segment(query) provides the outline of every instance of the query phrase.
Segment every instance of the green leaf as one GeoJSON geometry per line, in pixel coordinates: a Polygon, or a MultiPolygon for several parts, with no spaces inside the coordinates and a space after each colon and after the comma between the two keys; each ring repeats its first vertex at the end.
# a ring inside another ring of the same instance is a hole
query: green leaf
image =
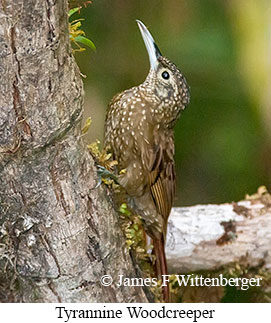
{"type": "Polygon", "coordinates": [[[69,18],[75,13],[81,9],[80,7],[78,7],[70,9],[68,14],[69,18]]]}
{"type": "Polygon", "coordinates": [[[96,49],[96,48],[93,42],[89,39],[83,36],[79,36],[81,35],[78,36],[74,38],[75,41],[83,44],[87,46],[95,51],[96,49]]]}
{"type": "Polygon", "coordinates": [[[91,117],[88,117],[83,128],[81,129],[81,133],[84,134],[86,134],[87,133],[92,122],[92,121],[91,117]]]}
{"type": "Polygon", "coordinates": [[[119,207],[119,211],[123,214],[130,216],[131,214],[131,212],[129,211],[126,203],[125,203],[121,204],[121,206],[119,207]]]}

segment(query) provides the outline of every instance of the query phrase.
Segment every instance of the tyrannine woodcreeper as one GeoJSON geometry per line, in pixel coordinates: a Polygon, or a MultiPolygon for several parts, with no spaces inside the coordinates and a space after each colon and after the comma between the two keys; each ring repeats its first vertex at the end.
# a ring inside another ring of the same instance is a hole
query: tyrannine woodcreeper
{"type": "MultiPolygon", "coordinates": [[[[164,246],[165,246],[168,216],[172,207],[175,190],[174,134],[173,127],[190,100],[189,88],[184,77],[178,68],[169,60],[162,55],[149,31],[143,23],[137,20],[148,54],[150,63],[150,70],[144,82],[115,96],[110,103],[107,113],[105,125],[105,147],[109,147],[113,155],[113,159],[117,161],[119,170],[126,169],[118,177],[120,183],[132,199],[144,222],[146,232],[153,240],[153,251],[156,257],[156,273],[158,278],[167,273],[167,267],[164,246]]],[[[163,289],[163,296],[165,301],[169,301],[169,285],[163,289]]]]}

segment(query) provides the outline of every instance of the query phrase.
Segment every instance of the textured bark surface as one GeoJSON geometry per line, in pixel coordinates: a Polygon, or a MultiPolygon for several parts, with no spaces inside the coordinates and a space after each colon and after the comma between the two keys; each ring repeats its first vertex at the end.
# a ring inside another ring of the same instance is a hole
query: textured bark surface
{"type": "Polygon", "coordinates": [[[76,131],[76,126],[81,119],[83,90],[79,72],[71,54],[68,34],[67,7],[66,1],[36,0],[0,0],[0,9],[0,180],[0,301],[23,302],[122,302],[147,301],[142,288],[129,288],[117,289],[114,284],[110,287],[101,287],[100,277],[105,274],[111,275],[115,281],[119,273],[132,277],[136,277],[130,255],[125,253],[123,234],[119,227],[117,214],[113,211],[109,193],[104,187],[95,188],[97,180],[95,166],[92,158],[86,151],[76,131]]]}
{"type": "Polygon", "coordinates": [[[166,252],[167,256],[169,271],[172,273],[183,273],[192,271],[207,270],[216,270],[224,266],[230,266],[236,263],[243,265],[249,268],[254,267],[264,268],[271,273],[271,197],[268,193],[251,201],[242,201],[237,203],[217,205],[198,205],[190,207],[176,208],[173,209],[169,218],[166,252]]]}

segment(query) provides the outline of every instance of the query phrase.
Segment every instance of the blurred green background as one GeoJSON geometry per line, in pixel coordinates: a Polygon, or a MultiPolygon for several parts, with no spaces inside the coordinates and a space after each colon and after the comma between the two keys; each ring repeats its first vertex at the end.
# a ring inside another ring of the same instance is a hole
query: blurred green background
{"type": "Polygon", "coordinates": [[[103,126],[106,109],[109,101],[116,93],[143,82],[149,70],[149,64],[146,50],[135,20],[139,19],[143,21],[151,32],[162,53],[177,65],[185,76],[191,88],[191,103],[182,115],[175,129],[177,177],[178,184],[175,205],[190,205],[200,203],[220,203],[240,200],[248,193],[254,193],[260,185],[266,185],[270,190],[271,180],[271,54],[270,0],[264,0],[204,0],[95,0],[76,17],[83,18],[82,28],[97,47],[96,53],[90,50],[75,54],[81,72],[87,76],[84,80],[85,86],[85,118],[91,116],[93,121],[86,139],[90,142],[103,139],[103,126]]]}

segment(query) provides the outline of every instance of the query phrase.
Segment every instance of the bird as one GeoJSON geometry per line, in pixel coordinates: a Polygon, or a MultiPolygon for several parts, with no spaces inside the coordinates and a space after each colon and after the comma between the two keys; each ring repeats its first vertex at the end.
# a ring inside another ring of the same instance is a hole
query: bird
{"type": "MultiPolygon", "coordinates": [[[[175,151],[173,129],[182,112],[190,102],[190,90],[186,80],[177,66],[162,54],[148,29],[140,20],[136,20],[149,57],[150,68],[146,78],[143,83],[126,90],[114,96],[108,107],[105,120],[104,145],[112,154],[113,159],[118,162],[118,170],[126,170],[118,175],[118,181],[135,205],[143,221],[145,232],[152,239],[153,250],[156,260],[156,274],[159,279],[168,273],[165,252],[165,247],[168,219],[173,203],[175,193],[176,179],[174,155],[175,151]]],[[[169,285],[163,287],[162,293],[164,302],[168,302],[170,298],[169,285]]]]}

